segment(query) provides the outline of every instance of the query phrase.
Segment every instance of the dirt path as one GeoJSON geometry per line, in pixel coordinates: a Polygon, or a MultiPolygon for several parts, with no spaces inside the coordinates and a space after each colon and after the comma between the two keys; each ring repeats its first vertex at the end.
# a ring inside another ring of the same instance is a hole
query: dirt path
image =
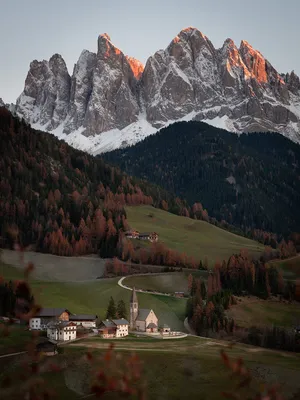
{"type": "Polygon", "coordinates": [[[13,353],[2,355],[1,354],[0,359],[3,358],[11,357],[14,356],[18,355],[25,354],[28,352],[26,351],[22,351],[24,352],[19,352],[13,353]]]}

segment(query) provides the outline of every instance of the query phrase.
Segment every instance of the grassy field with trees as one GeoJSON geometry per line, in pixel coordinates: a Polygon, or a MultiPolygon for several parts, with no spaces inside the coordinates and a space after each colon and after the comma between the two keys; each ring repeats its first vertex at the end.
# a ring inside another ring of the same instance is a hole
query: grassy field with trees
{"type": "MultiPolygon", "coordinates": [[[[111,296],[116,303],[120,300],[124,301],[127,308],[127,315],[129,315],[129,303],[131,292],[121,287],[117,284],[119,278],[112,278],[108,279],[102,279],[86,282],[68,282],[44,281],[32,279],[30,282],[36,302],[46,307],[63,307],[68,308],[71,312],[79,314],[81,313],[96,314],[99,318],[104,319],[106,315],[107,307],[111,296]]],[[[185,308],[186,300],[149,294],[138,293],[138,298],[140,307],[145,308],[151,308],[154,310],[162,324],[166,323],[175,330],[182,330],[185,316],[185,308]]],[[[24,275],[21,270],[2,263],[0,266],[0,273],[6,280],[13,279],[22,279],[24,275]]]]}

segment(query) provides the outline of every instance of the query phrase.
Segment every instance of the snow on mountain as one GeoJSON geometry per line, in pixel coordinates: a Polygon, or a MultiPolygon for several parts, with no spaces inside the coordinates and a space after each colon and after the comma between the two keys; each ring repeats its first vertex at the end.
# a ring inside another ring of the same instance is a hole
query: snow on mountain
{"type": "Polygon", "coordinates": [[[85,50],[81,54],[70,77],[63,58],[57,54],[51,57],[49,61],[33,61],[26,79],[24,91],[17,100],[15,111],[35,127],[48,131],[65,140],[73,146],[95,154],[121,147],[132,145],[161,128],[179,120],[197,119],[234,132],[251,131],[277,131],[297,142],[300,142],[300,79],[293,71],[289,74],[279,74],[266,58],[246,41],[242,41],[239,49],[231,39],[227,39],[221,49],[216,49],[207,37],[197,29],[190,27],[181,31],[171,42],[166,50],[160,50],[148,59],[145,67],[136,59],[126,56],[112,42],[108,34],[103,34],[98,37],[98,49],[96,54],[85,50]]]}

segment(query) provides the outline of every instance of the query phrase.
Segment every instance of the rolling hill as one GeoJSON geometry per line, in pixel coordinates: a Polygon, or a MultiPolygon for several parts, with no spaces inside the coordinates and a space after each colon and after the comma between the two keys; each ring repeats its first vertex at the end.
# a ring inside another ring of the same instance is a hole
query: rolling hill
{"type": "Polygon", "coordinates": [[[300,186],[299,182],[300,170],[300,146],[277,133],[252,133],[239,135],[198,122],[180,122],[169,126],[132,147],[118,150],[102,155],[107,162],[117,165],[127,173],[156,183],[186,199],[190,205],[196,202],[201,202],[211,216],[239,227],[244,231],[256,229],[287,235],[294,231],[300,231],[300,186]]]}
{"type": "Polygon", "coordinates": [[[233,253],[239,253],[241,249],[246,249],[248,253],[256,257],[260,255],[265,247],[259,243],[241,236],[236,235],[206,222],[175,215],[162,210],[147,206],[130,207],[126,206],[125,208],[128,222],[131,228],[139,230],[141,232],[154,231],[158,233],[160,242],[164,243],[167,247],[194,257],[197,260],[203,260],[207,257],[210,266],[218,260],[228,259],[233,253]]]}

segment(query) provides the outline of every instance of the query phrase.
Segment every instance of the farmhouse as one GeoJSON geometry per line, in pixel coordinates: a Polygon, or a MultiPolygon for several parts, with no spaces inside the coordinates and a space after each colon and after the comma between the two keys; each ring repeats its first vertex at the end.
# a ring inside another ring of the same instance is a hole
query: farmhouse
{"type": "Polygon", "coordinates": [[[127,238],[132,238],[137,239],[139,236],[139,232],[136,230],[129,230],[131,231],[127,231],[126,230],[125,235],[127,238]]]}
{"type": "Polygon", "coordinates": [[[100,335],[104,338],[117,338],[124,337],[128,335],[128,327],[129,323],[126,319],[122,318],[120,319],[106,320],[102,321],[99,331],[100,335]]]}
{"type": "Polygon", "coordinates": [[[36,347],[36,351],[45,355],[49,356],[57,354],[57,343],[47,338],[40,338],[39,343],[37,343],[36,347]]]}
{"type": "Polygon", "coordinates": [[[97,317],[98,319],[97,315],[93,315],[84,314],[80,315],[70,315],[69,320],[70,321],[76,324],[77,326],[81,325],[85,328],[94,328],[96,327],[97,317]]]}
{"type": "Polygon", "coordinates": [[[69,318],[71,314],[69,310],[62,308],[42,308],[38,314],[34,317],[30,319],[29,324],[29,328],[33,330],[46,330],[47,328],[47,324],[51,321],[69,321],[69,318]]]}
{"type": "Polygon", "coordinates": [[[127,238],[131,238],[141,240],[148,240],[151,242],[157,242],[158,240],[158,235],[156,232],[140,233],[136,230],[125,231],[125,235],[127,238]]]}
{"type": "Polygon", "coordinates": [[[51,321],[51,322],[47,324],[47,336],[50,340],[61,341],[67,341],[71,340],[76,339],[76,324],[72,322],[68,321],[51,321]]]}
{"type": "Polygon", "coordinates": [[[139,240],[149,240],[151,242],[157,242],[158,240],[158,234],[155,232],[151,232],[153,233],[140,233],[138,237],[139,240]]]}
{"type": "Polygon", "coordinates": [[[158,319],[152,309],[139,309],[138,301],[136,291],[134,287],[133,289],[130,302],[130,329],[140,331],[154,333],[158,332],[158,319]]]}

